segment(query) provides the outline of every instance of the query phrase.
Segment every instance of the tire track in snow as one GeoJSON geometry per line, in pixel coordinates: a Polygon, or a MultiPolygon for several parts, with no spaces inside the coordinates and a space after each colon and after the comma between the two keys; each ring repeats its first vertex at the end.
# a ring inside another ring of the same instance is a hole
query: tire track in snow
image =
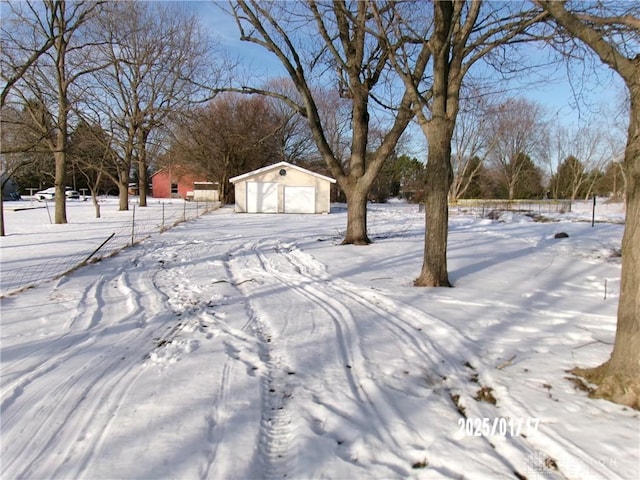
{"type": "MultiPolygon", "coordinates": [[[[65,332],[58,338],[51,341],[42,342],[42,346],[32,349],[29,355],[3,369],[2,377],[10,376],[17,372],[18,378],[3,386],[1,413],[24,391],[26,386],[46,374],[51,372],[61,364],[74,356],[79,349],[95,344],[97,331],[95,328],[104,314],[105,302],[105,291],[109,291],[113,298],[113,290],[106,287],[112,282],[119,278],[108,280],[105,275],[101,275],[96,281],[84,288],[73,300],[75,307],[69,320],[62,328],[65,332]],[[61,355],[50,356],[47,352],[61,352],[66,352],[61,355]],[[82,321],[86,318],[91,318],[87,323],[82,321]],[[29,372],[21,376],[21,372],[29,372]]],[[[127,291],[109,303],[117,305],[118,309],[130,303],[126,301],[127,291]]],[[[135,312],[131,308],[121,316],[125,320],[135,312]]],[[[68,281],[64,276],[58,283],[57,288],[68,281]]]]}
{"type": "Polygon", "coordinates": [[[162,331],[173,316],[150,308],[155,304],[162,304],[166,298],[153,287],[153,272],[124,273],[117,270],[111,275],[99,278],[97,283],[87,285],[80,293],[81,305],[67,327],[79,329],[37,350],[40,355],[48,358],[18,378],[13,387],[14,394],[9,401],[4,397],[2,406],[3,430],[7,432],[19,424],[28,428],[4,448],[3,473],[9,478],[60,477],[70,476],[80,479],[108,432],[108,427],[115,417],[120,406],[142,371],[142,352],[151,345],[155,332],[162,331]],[[62,364],[65,368],[65,378],[51,374],[62,364]],[[117,321],[105,322],[97,321],[109,313],[116,316],[117,321]],[[148,330],[139,328],[148,321],[158,325],[148,330]],[[27,415],[33,418],[27,423],[20,420],[27,415]],[[117,314],[124,303],[125,311],[117,314]],[[111,336],[115,336],[119,339],[114,342],[111,336]]]}
{"type": "MultiPolygon", "coordinates": [[[[218,472],[214,470],[220,444],[224,441],[227,428],[227,416],[231,410],[230,405],[232,380],[239,361],[243,363],[247,369],[247,374],[254,377],[260,369],[258,362],[253,363],[242,357],[246,351],[256,347],[259,340],[251,336],[247,331],[254,320],[248,312],[246,321],[239,330],[232,328],[223,321],[213,312],[204,312],[200,315],[206,317],[210,333],[217,329],[217,334],[224,338],[223,342],[225,346],[227,357],[222,368],[220,383],[212,401],[210,411],[205,418],[207,425],[207,440],[209,444],[203,464],[199,467],[199,478],[203,480],[210,478],[217,478],[218,472]]],[[[221,475],[228,475],[230,472],[222,472],[221,475]]],[[[243,310],[247,311],[246,305],[243,310]]]]}
{"type": "MultiPolygon", "coordinates": [[[[231,391],[239,362],[243,364],[249,377],[254,377],[263,373],[267,368],[263,361],[260,344],[262,340],[252,332],[257,322],[251,305],[244,301],[232,301],[238,297],[244,298],[244,294],[234,280],[233,272],[229,263],[229,254],[222,264],[224,268],[223,276],[214,280],[213,284],[226,285],[220,290],[226,293],[219,302],[210,302],[199,317],[206,323],[210,334],[221,338],[227,355],[223,366],[219,385],[213,396],[210,411],[206,416],[208,445],[203,463],[198,469],[199,479],[223,478],[232,474],[237,476],[238,471],[230,472],[223,469],[227,459],[223,459],[220,466],[217,461],[221,444],[227,440],[226,433],[230,420],[229,416],[234,414],[235,407],[231,403],[238,400],[231,391]],[[219,312],[226,308],[232,309],[231,316],[240,321],[239,329],[232,327],[226,320],[227,313],[219,312]]],[[[236,452],[233,448],[225,444],[225,451],[236,452]]],[[[258,403],[261,408],[264,400],[259,398],[258,403]]],[[[236,445],[237,441],[232,441],[230,445],[236,445]]],[[[238,445],[239,449],[247,445],[238,445]]],[[[265,389],[263,384],[261,390],[265,389]]]]}
{"type": "MultiPolygon", "coordinates": [[[[245,327],[252,326],[258,341],[259,355],[265,370],[261,384],[261,414],[260,431],[257,446],[263,468],[262,476],[266,479],[272,479],[295,476],[297,469],[295,460],[298,444],[295,440],[295,428],[293,424],[293,414],[287,404],[293,393],[292,385],[287,378],[295,372],[282,341],[270,323],[269,312],[260,312],[253,297],[254,289],[249,282],[257,280],[246,276],[254,273],[261,277],[267,271],[267,267],[259,253],[259,247],[251,242],[230,253],[229,270],[235,285],[247,297],[246,310],[249,319],[245,327]],[[253,260],[258,261],[258,267],[251,265],[253,260]]],[[[263,283],[263,278],[257,282],[263,283]]]]}
{"type": "MultiPolygon", "coordinates": [[[[479,418],[502,416],[509,418],[536,418],[535,413],[526,410],[520,402],[510,397],[499,396],[501,411],[496,413],[491,407],[479,407],[474,390],[480,385],[470,383],[468,368],[448,362],[448,358],[463,358],[475,365],[484,364],[473,352],[470,339],[450,325],[431,315],[366,288],[358,287],[343,280],[332,278],[327,274],[324,265],[318,263],[313,258],[297,249],[293,249],[286,257],[302,275],[308,276],[310,280],[321,280],[338,295],[342,294],[375,313],[385,317],[388,321],[382,325],[394,338],[406,345],[416,349],[419,354],[425,355],[438,370],[441,376],[446,377],[452,389],[464,394],[466,398],[465,406],[468,411],[468,417],[479,418]],[[423,335],[415,335],[415,330],[421,331],[427,327],[431,333],[435,325],[439,334],[448,337],[446,342],[433,342],[423,335]]],[[[571,451],[575,457],[587,464],[590,459],[588,454],[566,440],[550,428],[542,427],[539,431],[528,439],[521,437],[498,438],[489,444],[504,460],[506,465],[521,472],[531,470],[531,459],[541,453],[549,458],[554,457],[543,452],[549,447],[542,447],[550,444],[559,451],[571,451]],[[515,462],[507,459],[517,458],[515,462]]],[[[600,465],[599,472],[606,478],[615,478],[617,474],[604,465],[600,465]]],[[[492,368],[485,368],[482,374],[483,381],[489,385],[496,383],[489,372],[492,368]]],[[[555,475],[565,478],[560,471],[555,475]]]]}
{"type": "MultiPolygon", "coordinates": [[[[250,244],[242,253],[243,263],[241,267],[244,275],[256,275],[262,284],[278,288],[284,286],[288,292],[294,293],[313,305],[315,309],[323,311],[331,321],[334,327],[337,351],[340,358],[341,369],[351,394],[351,399],[357,406],[360,412],[359,416],[372,427],[380,445],[394,445],[397,451],[407,446],[398,438],[405,438],[407,433],[419,443],[421,435],[407,422],[398,422],[393,429],[382,419],[389,418],[389,412],[402,419],[402,412],[389,401],[376,383],[368,379],[368,361],[358,334],[357,323],[348,306],[342,300],[343,296],[337,291],[326,292],[322,289],[312,286],[308,278],[303,276],[298,265],[294,265],[287,257],[287,247],[278,244],[274,245],[268,242],[260,244],[250,244]]],[[[380,461],[379,463],[396,475],[406,475],[410,473],[407,461],[407,469],[380,461]]],[[[276,439],[268,439],[268,445],[282,441],[283,433],[275,428],[276,439]]],[[[330,410],[332,406],[323,404],[319,397],[314,396],[315,402],[330,410]]],[[[353,461],[348,454],[344,453],[346,460],[353,461]]],[[[270,371],[280,371],[271,367],[270,371]]],[[[274,408],[272,404],[266,408],[274,408]]],[[[252,291],[247,291],[249,297],[252,291]]],[[[286,325],[281,331],[286,331],[286,325]]],[[[290,436],[290,432],[285,433],[290,436]]]]}
{"type": "Polygon", "coordinates": [[[233,364],[228,357],[223,367],[219,387],[216,393],[216,400],[212,405],[211,412],[207,415],[205,419],[207,423],[207,440],[209,444],[204,464],[199,469],[199,478],[204,480],[209,478],[211,469],[215,462],[221,440],[223,440],[226,429],[226,425],[222,420],[222,414],[224,413],[229,400],[230,380],[232,374],[233,364]]]}
{"type": "MultiPolygon", "coordinates": [[[[374,308],[357,292],[351,291],[352,287],[346,282],[339,282],[339,286],[334,285],[335,280],[325,275],[314,275],[309,272],[318,266],[310,261],[310,257],[302,261],[297,255],[300,251],[293,247],[280,245],[276,248],[282,260],[290,265],[288,274],[276,273],[288,286],[325,310],[330,316],[336,328],[336,336],[344,362],[349,368],[345,368],[345,375],[354,397],[363,411],[363,417],[369,419],[381,444],[386,445],[393,444],[398,451],[407,447],[405,438],[413,438],[412,444],[424,443],[422,436],[375,380],[369,377],[370,363],[362,338],[364,332],[360,330],[350,306],[357,305],[378,315],[382,312],[386,318],[390,316],[388,311],[383,312],[374,308]],[[396,417],[403,420],[392,430],[384,419],[396,417]]],[[[393,335],[394,340],[403,349],[407,346],[416,345],[416,335],[401,328],[401,336],[383,321],[382,326],[393,335]]],[[[421,347],[419,354],[429,359],[434,368],[439,367],[432,353],[421,347]]],[[[403,471],[390,467],[396,474],[408,475],[410,470],[403,471]]]]}
{"type": "MultiPolygon", "coordinates": [[[[392,301],[371,291],[328,276],[323,266],[293,247],[277,243],[264,242],[260,245],[251,244],[250,253],[257,256],[258,264],[251,272],[257,275],[266,274],[292,291],[303,296],[328,313],[336,327],[336,337],[343,360],[350,368],[346,369],[346,380],[365,417],[373,420],[372,425],[381,444],[393,444],[399,451],[405,446],[400,439],[415,438],[414,444],[420,444],[422,440],[419,433],[404,416],[376,381],[367,377],[369,361],[361,339],[366,332],[360,330],[348,305],[358,305],[363,309],[384,320],[381,324],[389,333],[399,347],[411,349],[418,358],[428,359],[433,370],[437,372],[452,397],[451,408],[457,408],[453,403],[453,392],[460,396],[470,418],[498,417],[494,407],[480,403],[475,398],[479,385],[470,382],[470,370],[462,364],[452,363],[451,358],[464,358],[468,362],[480,363],[469,346],[470,340],[444,322],[410,306],[392,301]],[[447,340],[442,342],[431,341],[427,336],[416,334],[424,328],[447,340]],[[404,420],[392,431],[384,420],[393,416],[404,420]]],[[[493,442],[484,436],[479,439],[487,443],[497,452],[496,461],[512,472],[521,472],[527,469],[530,450],[522,438],[511,439],[511,443],[493,442]]],[[[402,475],[410,472],[389,466],[394,472],[402,475]]],[[[249,254],[244,251],[245,263],[249,254]]]]}
{"type": "MultiPolygon", "coordinates": [[[[400,450],[405,446],[402,440],[409,436],[421,442],[420,433],[407,421],[403,422],[404,431],[398,434],[398,428],[392,431],[384,420],[394,417],[403,419],[404,414],[375,382],[366,376],[369,360],[361,341],[355,341],[362,333],[350,310],[350,305],[359,305],[359,309],[386,320],[381,325],[397,344],[409,348],[419,357],[429,360],[431,367],[441,375],[450,392],[459,392],[466,400],[465,405],[470,415],[479,418],[497,415],[490,406],[480,405],[474,398],[478,385],[469,382],[470,370],[461,364],[451,363],[449,359],[460,358],[479,364],[469,345],[472,341],[452,328],[449,324],[405,304],[390,301],[384,296],[329,276],[324,271],[324,266],[290,246],[265,242],[247,244],[233,254],[239,258],[234,269],[237,285],[252,281],[261,285],[259,289],[244,287],[247,297],[264,295],[267,289],[281,286],[311,302],[317,309],[326,312],[334,323],[337,344],[343,364],[350,366],[344,372],[353,397],[360,405],[363,417],[373,420],[376,435],[382,445],[391,444],[400,450]],[[417,332],[427,328],[438,337],[448,337],[446,342],[435,342],[417,332]]],[[[264,394],[274,381],[271,372],[279,371],[269,360],[270,349],[266,347],[262,356],[268,367],[267,383],[263,385],[263,430],[259,442],[266,478],[280,477],[292,471],[291,462],[282,457],[280,446],[295,443],[296,439],[291,437],[291,429],[281,424],[291,424],[291,415],[282,415],[283,423],[268,415],[275,407],[284,411],[283,404],[274,403],[270,396],[264,402],[264,394]]],[[[497,452],[496,461],[512,472],[523,471],[529,449],[521,439],[515,440],[516,445],[496,445],[483,438],[497,452]]],[[[257,325],[270,325],[269,314],[262,318],[254,311],[248,317],[254,317],[257,325]]],[[[389,464],[388,468],[396,474],[407,475],[412,471],[389,464]]],[[[264,346],[276,337],[264,335],[264,331],[258,333],[264,346]]],[[[322,399],[316,396],[314,400],[322,406],[322,399]]],[[[288,330],[285,321],[280,331],[288,330]]],[[[259,306],[253,305],[253,309],[260,312],[259,306]]],[[[330,410],[333,405],[324,405],[330,410]]]]}

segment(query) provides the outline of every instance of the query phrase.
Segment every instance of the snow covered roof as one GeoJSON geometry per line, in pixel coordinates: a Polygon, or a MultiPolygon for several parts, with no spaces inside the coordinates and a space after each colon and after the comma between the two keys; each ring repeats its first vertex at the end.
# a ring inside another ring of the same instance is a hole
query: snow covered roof
{"type": "Polygon", "coordinates": [[[272,170],[285,167],[285,168],[289,168],[314,176],[330,182],[335,184],[336,180],[330,177],[325,176],[309,170],[284,161],[282,161],[275,164],[260,168],[261,169],[254,170],[241,175],[230,178],[229,181],[231,183],[235,183],[246,178],[272,170]]]}

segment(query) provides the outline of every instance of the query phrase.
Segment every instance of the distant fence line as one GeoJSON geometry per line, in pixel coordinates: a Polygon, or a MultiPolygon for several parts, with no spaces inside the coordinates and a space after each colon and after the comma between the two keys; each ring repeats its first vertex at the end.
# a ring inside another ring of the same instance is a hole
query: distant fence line
{"type": "Polygon", "coordinates": [[[458,201],[449,205],[450,210],[456,210],[460,212],[471,212],[485,217],[490,211],[509,211],[533,213],[543,214],[556,213],[568,213],[572,211],[572,200],[500,200],[478,199],[459,199],[458,201]]]}
{"type": "Polygon", "coordinates": [[[113,232],[99,243],[75,254],[63,256],[60,260],[34,264],[8,271],[2,267],[0,297],[31,287],[43,282],[57,278],[92,261],[108,257],[157,233],[165,231],[182,222],[197,218],[220,207],[220,202],[191,202],[184,201],[181,205],[171,201],[170,208],[165,208],[164,202],[157,216],[146,216],[140,213],[146,210],[133,205],[131,218],[120,221],[115,227],[113,232]]]}

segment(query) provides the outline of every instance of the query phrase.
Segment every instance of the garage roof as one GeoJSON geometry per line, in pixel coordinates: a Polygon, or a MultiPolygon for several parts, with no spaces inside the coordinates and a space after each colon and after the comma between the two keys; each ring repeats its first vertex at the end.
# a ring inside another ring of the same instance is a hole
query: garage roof
{"type": "Polygon", "coordinates": [[[284,161],[271,165],[237,176],[230,178],[229,181],[231,183],[235,183],[237,182],[255,175],[269,171],[273,169],[282,168],[290,168],[322,179],[330,182],[335,184],[336,180],[335,179],[325,176],[303,168],[289,163],[284,161]]]}

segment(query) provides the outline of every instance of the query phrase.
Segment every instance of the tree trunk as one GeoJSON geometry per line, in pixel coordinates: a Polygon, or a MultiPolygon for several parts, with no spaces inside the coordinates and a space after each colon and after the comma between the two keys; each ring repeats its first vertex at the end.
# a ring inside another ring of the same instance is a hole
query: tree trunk
{"type": "Polygon", "coordinates": [[[139,133],[138,150],[138,179],[139,207],[147,207],[148,183],[146,153],[146,145],[148,134],[141,129],[139,133]]]}
{"type": "Polygon", "coordinates": [[[342,243],[344,245],[350,244],[353,245],[367,245],[372,243],[367,234],[367,197],[369,189],[362,185],[361,180],[343,189],[347,200],[347,224],[345,237],[342,243]]]}
{"type": "Polygon", "coordinates": [[[637,88],[631,91],[631,114],[623,168],[626,174],[626,214],[625,227],[622,243],[622,260],[620,293],[618,309],[616,334],[614,346],[610,359],[602,365],[593,369],[577,369],[573,372],[585,377],[599,386],[596,396],[610,399],[615,402],[625,404],[640,410],[640,81],[637,88]]]}
{"type": "Polygon", "coordinates": [[[635,375],[640,379],[640,83],[631,96],[631,114],[628,140],[625,152],[624,167],[627,173],[626,196],[626,213],[625,230],[622,242],[622,261],[621,292],[618,313],[618,327],[616,335],[616,342],[611,359],[611,367],[635,375]]]}
{"type": "Polygon", "coordinates": [[[138,183],[139,193],[139,207],[146,207],[147,205],[148,188],[147,187],[148,181],[146,164],[141,162],[139,165],[138,175],[139,175],[138,183]]]}
{"type": "Polygon", "coordinates": [[[627,142],[622,172],[625,177],[626,214],[625,229],[622,241],[622,259],[621,284],[617,318],[616,336],[613,351],[609,360],[598,368],[585,370],[577,369],[573,373],[584,376],[598,386],[595,396],[609,399],[617,403],[625,404],[640,410],[640,57],[628,58],[612,43],[604,38],[598,24],[587,23],[566,9],[563,2],[541,1],[538,3],[546,10],[574,37],[578,38],[596,53],[602,62],[620,74],[629,90],[630,104],[630,116],[627,142]]]}
{"type": "Polygon", "coordinates": [[[514,179],[510,179],[509,183],[508,196],[508,200],[512,201],[515,197],[515,181],[514,179]]]}
{"type": "Polygon", "coordinates": [[[59,141],[58,145],[61,149],[55,152],[54,151],[55,165],[55,180],[54,184],[55,188],[55,194],[54,198],[55,204],[55,224],[67,224],[66,209],[66,197],[65,193],[66,189],[66,157],[63,146],[59,141]]]}
{"type": "Polygon", "coordinates": [[[69,102],[67,95],[68,89],[66,66],[66,54],[68,42],[63,33],[66,27],[65,6],[63,1],[56,10],[54,24],[61,29],[54,43],[56,52],[57,88],[57,119],[55,129],[56,133],[54,142],[55,178],[54,182],[55,190],[55,224],[67,224],[66,209],[66,160],[69,102]]]}
{"type": "Polygon", "coordinates": [[[439,287],[450,287],[447,265],[448,215],[448,195],[453,179],[453,172],[451,164],[451,140],[453,129],[447,120],[441,119],[432,119],[427,129],[429,151],[425,174],[425,241],[422,271],[419,276],[414,282],[414,286],[439,287]]]}
{"type": "Polygon", "coordinates": [[[425,172],[425,243],[422,269],[420,275],[414,282],[414,286],[437,287],[450,287],[447,266],[448,219],[448,196],[453,180],[453,170],[451,162],[451,146],[459,105],[459,96],[462,78],[461,69],[462,56],[452,54],[451,35],[454,29],[455,4],[451,1],[433,2],[434,14],[434,30],[430,44],[433,54],[433,100],[430,107],[432,119],[428,119],[423,115],[419,115],[419,122],[428,142],[428,156],[425,172]]]}
{"type": "Polygon", "coordinates": [[[98,193],[96,189],[91,189],[91,194],[92,200],[95,210],[95,218],[101,218],[101,210],[100,205],[98,199],[98,193]]]}
{"type": "Polygon", "coordinates": [[[4,213],[4,205],[3,201],[4,191],[4,183],[0,184],[0,237],[4,237],[5,235],[4,213]]]}
{"type": "Polygon", "coordinates": [[[139,205],[141,207],[146,207],[147,205],[148,188],[147,187],[148,182],[147,173],[146,163],[141,162],[139,163],[138,176],[139,176],[138,181],[139,205]]]}
{"type": "Polygon", "coordinates": [[[230,193],[232,189],[231,185],[230,185],[228,180],[228,176],[225,168],[225,171],[222,176],[219,187],[218,192],[219,190],[219,200],[223,206],[224,205],[228,204],[231,197],[230,193]]]}
{"type": "Polygon", "coordinates": [[[123,170],[118,171],[119,182],[118,180],[119,198],[119,211],[128,211],[128,188],[129,178],[128,171],[126,172],[123,170]]]}

